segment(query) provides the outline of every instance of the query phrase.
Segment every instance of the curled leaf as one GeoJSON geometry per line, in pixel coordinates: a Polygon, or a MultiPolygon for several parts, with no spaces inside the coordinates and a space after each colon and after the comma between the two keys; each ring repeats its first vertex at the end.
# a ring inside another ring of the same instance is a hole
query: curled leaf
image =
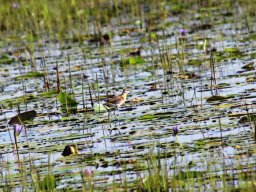
{"type": "Polygon", "coordinates": [[[78,104],[74,98],[70,95],[64,92],[60,92],[58,95],[58,99],[63,106],[67,106],[65,105],[72,106],[76,106],[78,104]]]}
{"type": "Polygon", "coordinates": [[[73,144],[74,145],[69,145],[65,146],[63,153],[61,155],[65,157],[66,156],[73,155],[71,154],[76,155],[78,154],[78,150],[77,145],[73,144]]]}
{"type": "Polygon", "coordinates": [[[32,111],[28,111],[26,112],[20,113],[17,115],[11,118],[8,124],[11,125],[16,124],[23,125],[21,124],[25,121],[33,120],[36,116],[37,114],[35,110],[30,110],[32,111]]]}

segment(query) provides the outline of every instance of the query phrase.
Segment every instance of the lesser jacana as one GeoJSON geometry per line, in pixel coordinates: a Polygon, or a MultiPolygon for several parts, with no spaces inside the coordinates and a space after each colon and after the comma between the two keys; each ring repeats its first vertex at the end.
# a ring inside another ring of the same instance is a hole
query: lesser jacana
{"type": "Polygon", "coordinates": [[[122,93],[120,94],[122,95],[114,96],[111,98],[107,99],[106,103],[104,105],[109,108],[111,109],[112,108],[117,108],[124,104],[126,102],[127,96],[130,91],[127,89],[123,89],[122,93]]]}

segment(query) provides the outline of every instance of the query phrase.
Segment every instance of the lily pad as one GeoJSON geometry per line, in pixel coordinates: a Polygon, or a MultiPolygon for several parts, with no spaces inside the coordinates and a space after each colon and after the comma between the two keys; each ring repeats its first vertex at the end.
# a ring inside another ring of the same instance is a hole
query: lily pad
{"type": "Polygon", "coordinates": [[[154,118],[155,118],[155,116],[151,114],[146,114],[139,117],[140,120],[150,120],[154,118]]]}
{"type": "Polygon", "coordinates": [[[23,124],[24,120],[25,121],[33,120],[36,116],[37,114],[35,110],[31,110],[33,111],[29,111],[21,113],[11,118],[8,124],[10,125],[17,124],[23,124]]]}
{"type": "Polygon", "coordinates": [[[241,51],[236,47],[228,47],[230,48],[225,48],[224,51],[226,53],[231,57],[239,58],[243,55],[241,51]]]}
{"type": "Polygon", "coordinates": [[[213,95],[215,96],[212,96],[208,98],[207,97],[207,102],[211,102],[224,100],[228,98],[226,97],[217,95],[213,95]]]}
{"type": "Polygon", "coordinates": [[[60,92],[58,95],[58,99],[63,106],[65,107],[66,105],[68,106],[73,106],[71,107],[76,106],[78,105],[78,104],[74,98],[70,95],[64,92],[60,92]]]}
{"type": "Polygon", "coordinates": [[[243,66],[242,65],[242,69],[244,69],[248,71],[253,70],[255,70],[254,63],[255,62],[251,62],[247,64],[243,66]]]}
{"type": "Polygon", "coordinates": [[[96,112],[106,112],[108,109],[105,105],[96,103],[95,105],[94,103],[93,110],[96,112]]]}
{"type": "Polygon", "coordinates": [[[234,47],[228,47],[230,48],[226,48],[225,47],[224,52],[229,53],[239,53],[240,52],[238,48],[234,47]]]}
{"type": "Polygon", "coordinates": [[[132,65],[141,64],[145,63],[145,61],[143,57],[139,56],[135,57],[131,57],[127,59],[123,59],[121,60],[121,64],[125,65],[124,64],[132,65]]]}
{"type": "Polygon", "coordinates": [[[202,65],[202,61],[201,61],[197,59],[191,60],[193,59],[189,60],[187,64],[193,66],[201,66],[202,65]]]}

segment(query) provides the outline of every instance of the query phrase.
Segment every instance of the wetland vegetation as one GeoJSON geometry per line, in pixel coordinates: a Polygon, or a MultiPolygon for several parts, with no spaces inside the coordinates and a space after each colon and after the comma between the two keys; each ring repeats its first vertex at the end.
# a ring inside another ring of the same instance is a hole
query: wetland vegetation
{"type": "Polygon", "coordinates": [[[35,1],[29,0],[6,1],[0,0],[0,152],[0,191],[132,191],[136,192],[175,191],[256,191],[256,128],[255,107],[256,89],[255,85],[256,37],[256,5],[254,0],[208,0],[145,0],[60,0],[56,1],[46,0],[35,1]],[[114,111],[103,103],[114,95],[120,95],[123,89],[129,89],[127,101],[114,111]]]}

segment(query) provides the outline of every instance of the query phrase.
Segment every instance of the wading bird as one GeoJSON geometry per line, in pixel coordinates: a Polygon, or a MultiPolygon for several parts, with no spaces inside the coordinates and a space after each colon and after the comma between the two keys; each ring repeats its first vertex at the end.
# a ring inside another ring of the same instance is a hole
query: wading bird
{"type": "Polygon", "coordinates": [[[127,96],[130,91],[127,89],[123,89],[122,93],[120,94],[122,95],[114,96],[112,97],[107,99],[106,103],[103,105],[105,106],[109,109],[115,109],[119,107],[125,103],[127,98],[127,96]]]}
{"type": "Polygon", "coordinates": [[[105,104],[104,105],[108,111],[115,110],[125,103],[127,99],[127,96],[130,91],[127,89],[123,89],[122,93],[121,94],[117,96],[113,96],[113,97],[107,99],[105,104]]]}

